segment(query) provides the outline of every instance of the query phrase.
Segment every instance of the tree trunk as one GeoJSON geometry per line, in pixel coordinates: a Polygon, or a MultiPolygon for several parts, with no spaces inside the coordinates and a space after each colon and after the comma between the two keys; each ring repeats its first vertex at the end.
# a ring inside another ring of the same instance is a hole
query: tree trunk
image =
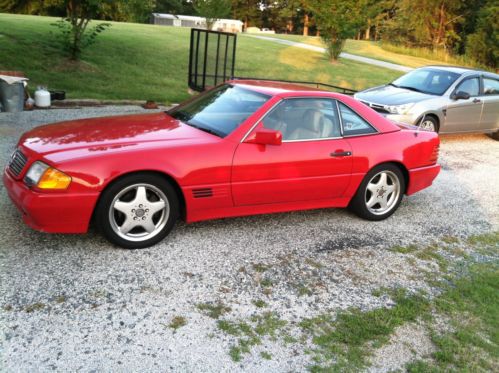
{"type": "Polygon", "coordinates": [[[304,16],[304,21],[303,36],[308,36],[309,28],[309,16],[306,12],[304,16]]]}
{"type": "Polygon", "coordinates": [[[364,39],[366,40],[370,40],[370,33],[371,25],[371,21],[369,18],[367,24],[367,28],[366,30],[364,39]]]}

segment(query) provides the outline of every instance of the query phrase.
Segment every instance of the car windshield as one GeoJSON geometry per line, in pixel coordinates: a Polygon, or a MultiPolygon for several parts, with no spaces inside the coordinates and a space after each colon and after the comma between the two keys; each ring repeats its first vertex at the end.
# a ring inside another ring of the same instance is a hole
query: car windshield
{"type": "Polygon", "coordinates": [[[390,84],[396,87],[403,88],[419,92],[435,95],[443,95],[447,90],[456,80],[460,75],[456,73],[438,69],[433,69],[425,68],[423,69],[417,69],[406,74],[390,84]]]}
{"type": "Polygon", "coordinates": [[[268,100],[270,96],[237,86],[225,84],[201,95],[196,99],[184,105],[181,105],[169,111],[168,114],[177,119],[189,125],[204,131],[221,137],[225,137],[233,131],[268,100]]]}

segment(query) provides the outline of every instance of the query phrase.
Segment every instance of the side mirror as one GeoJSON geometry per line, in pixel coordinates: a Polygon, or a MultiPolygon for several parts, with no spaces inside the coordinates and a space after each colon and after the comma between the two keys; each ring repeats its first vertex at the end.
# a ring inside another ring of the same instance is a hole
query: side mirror
{"type": "Polygon", "coordinates": [[[467,92],[461,91],[456,92],[458,93],[454,93],[452,98],[455,100],[459,100],[462,99],[466,100],[470,98],[470,96],[467,92]]]}
{"type": "Polygon", "coordinates": [[[282,145],[282,132],[275,130],[262,128],[259,129],[248,137],[245,142],[247,143],[251,143],[265,145],[282,145]]]}

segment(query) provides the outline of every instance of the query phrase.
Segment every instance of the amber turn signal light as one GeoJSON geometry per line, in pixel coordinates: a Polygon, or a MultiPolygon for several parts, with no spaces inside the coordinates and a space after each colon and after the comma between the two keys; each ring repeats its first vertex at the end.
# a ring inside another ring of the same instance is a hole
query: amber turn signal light
{"type": "Polygon", "coordinates": [[[59,189],[57,190],[67,189],[71,182],[71,177],[56,169],[49,167],[44,173],[38,182],[37,187],[41,189],[59,189]]]}

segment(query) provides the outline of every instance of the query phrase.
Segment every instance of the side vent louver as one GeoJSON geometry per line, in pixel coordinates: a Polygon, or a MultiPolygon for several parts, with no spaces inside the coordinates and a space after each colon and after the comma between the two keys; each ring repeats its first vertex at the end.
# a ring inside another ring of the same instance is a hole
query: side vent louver
{"type": "Polygon", "coordinates": [[[213,192],[211,188],[202,188],[200,189],[193,189],[193,194],[194,198],[206,198],[211,197],[213,196],[213,192]]]}

